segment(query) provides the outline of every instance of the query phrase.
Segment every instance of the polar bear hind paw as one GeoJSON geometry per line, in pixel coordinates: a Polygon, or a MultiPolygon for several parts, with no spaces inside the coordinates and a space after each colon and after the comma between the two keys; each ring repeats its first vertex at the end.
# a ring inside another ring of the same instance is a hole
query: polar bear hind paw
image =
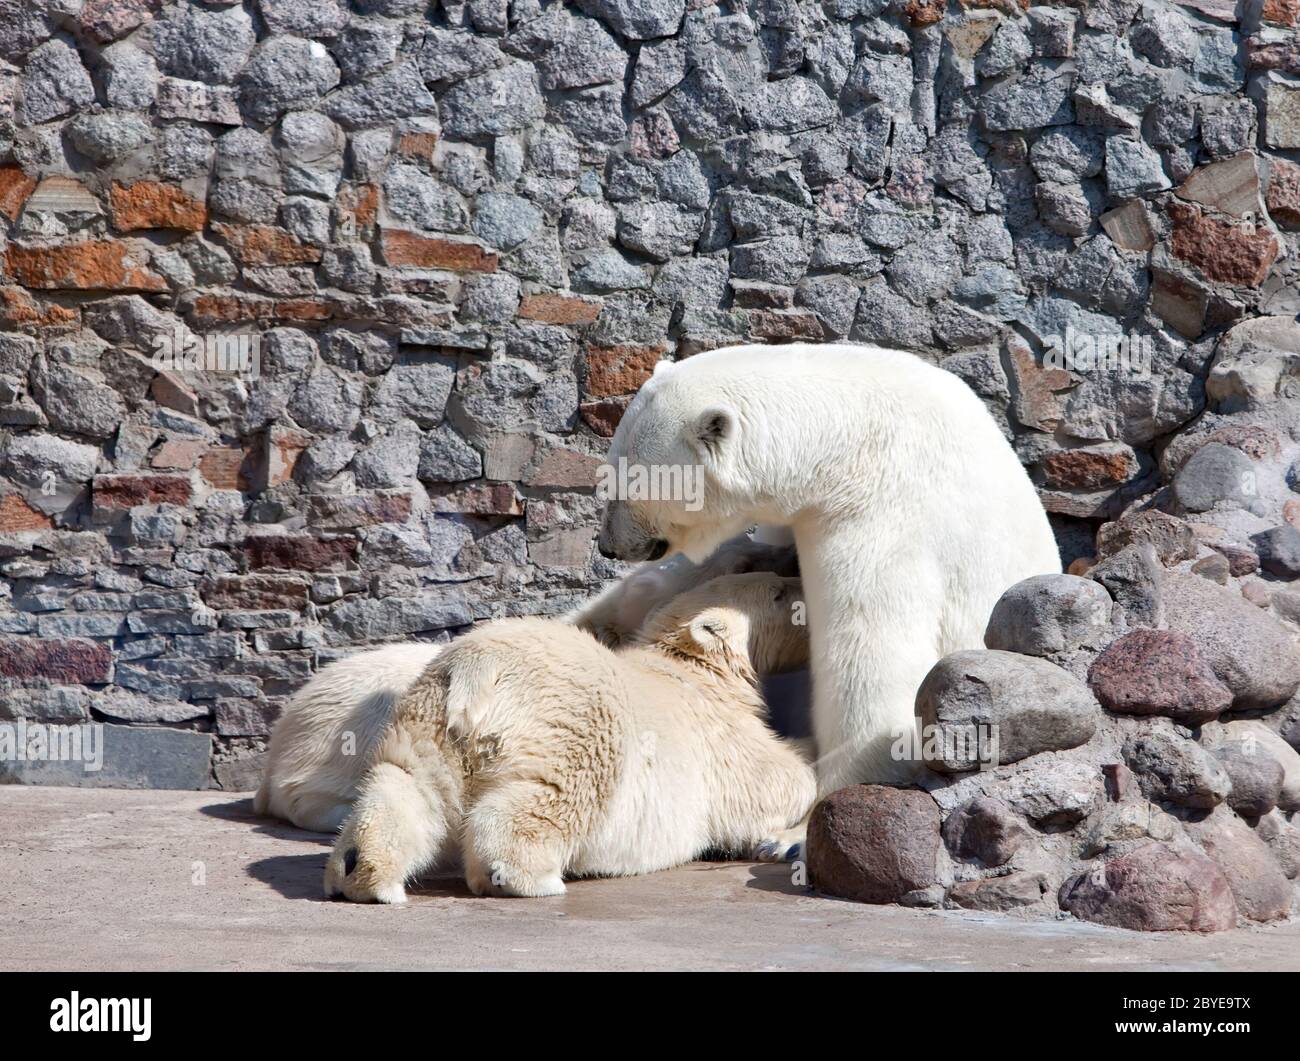
{"type": "Polygon", "coordinates": [[[803,858],[806,845],[806,827],[800,826],[779,832],[771,837],[763,839],[756,844],[753,853],[753,859],[760,862],[775,863],[788,863],[797,861],[803,858]]]}
{"type": "Polygon", "coordinates": [[[486,866],[486,871],[470,875],[466,880],[474,894],[510,897],[545,897],[565,894],[566,888],[561,875],[557,873],[537,875],[529,873],[502,860],[494,860],[486,866]]]}
{"type": "Polygon", "coordinates": [[[328,899],[344,899],[355,902],[396,905],[405,903],[407,899],[402,881],[385,880],[374,865],[361,859],[357,847],[349,847],[342,852],[338,849],[331,853],[325,876],[325,892],[328,899]]]}

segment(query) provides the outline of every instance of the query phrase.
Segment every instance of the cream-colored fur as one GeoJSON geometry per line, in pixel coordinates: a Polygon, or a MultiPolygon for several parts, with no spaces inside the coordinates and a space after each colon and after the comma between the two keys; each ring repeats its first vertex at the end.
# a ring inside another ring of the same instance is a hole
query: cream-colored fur
{"type": "Polygon", "coordinates": [[[724,576],[674,599],[650,615],[636,643],[615,653],[572,625],[553,620],[509,618],[467,632],[443,651],[401,700],[326,868],[325,894],[360,901],[402,902],[405,883],[448,854],[460,851],[467,884],[476,894],[539,896],[563,893],[565,878],[639,874],[683,863],[712,848],[748,853],[760,842],[801,819],[812,803],[816,787],[811,766],[766,726],[754,672],[800,666],[807,658],[806,631],[792,620],[800,583],[769,574],[724,576]]]}
{"type": "Polygon", "coordinates": [[[986,407],[962,380],[908,353],[868,346],[794,344],[723,348],[659,367],[632,401],[611,442],[607,461],[635,469],[698,471],[701,482],[691,496],[619,496],[606,502],[598,544],[603,555],[633,560],[680,551],[693,558],[708,554],[719,541],[754,523],[792,527],[808,602],[819,784],[824,793],[854,782],[910,781],[916,766],[895,756],[896,742],[914,726],[914,700],[922,678],[943,655],[980,646],[991,610],[1006,588],[1027,577],[1061,570],[1055,539],[1033,485],[986,407]]]}
{"type": "MultiPolygon", "coordinates": [[[[358,788],[372,757],[375,743],[389,721],[394,706],[428,664],[445,648],[444,644],[412,643],[367,650],[325,667],[292,697],[272,732],[262,782],[253,802],[257,813],[287,819],[303,829],[335,833],[356,799],[358,788]]],[[[681,556],[642,566],[563,618],[612,647],[625,644],[637,634],[651,611],[688,589],[725,574],[768,570],[791,575],[797,570],[794,549],[758,543],[743,535],[725,543],[700,566],[681,556]]]]}
{"type": "Polygon", "coordinates": [[[374,747],[402,695],[445,646],[431,643],[392,644],[352,656],[327,666],[304,685],[290,701],[272,731],[262,783],[254,799],[255,812],[285,819],[304,829],[335,833],[351,808],[374,747]]]}

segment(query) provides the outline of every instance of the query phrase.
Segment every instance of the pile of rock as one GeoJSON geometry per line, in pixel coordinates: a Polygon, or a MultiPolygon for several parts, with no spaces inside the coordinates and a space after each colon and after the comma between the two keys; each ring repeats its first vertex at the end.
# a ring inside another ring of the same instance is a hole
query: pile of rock
{"type": "Polygon", "coordinates": [[[1286,918],[1293,909],[1300,866],[1300,415],[1300,327],[1267,317],[1238,325],[1220,341],[1206,389],[1215,405],[1167,444],[1160,457],[1161,484],[1097,532],[1095,555],[1072,564],[1073,573],[1032,578],[1011,587],[992,612],[983,650],[954,653],[936,664],[917,695],[928,770],[916,789],[862,785],[832,794],[814,811],[807,850],[812,881],[822,891],[866,901],[990,910],[1065,911],[1085,920],[1136,929],[1211,931],[1286,918]]]}

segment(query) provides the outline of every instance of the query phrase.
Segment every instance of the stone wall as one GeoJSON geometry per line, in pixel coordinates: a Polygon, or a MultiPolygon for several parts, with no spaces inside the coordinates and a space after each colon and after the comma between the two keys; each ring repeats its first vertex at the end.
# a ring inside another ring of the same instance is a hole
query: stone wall
{"type": "Polygon", "coordinates": [[[716,6],[696,0],[467,0],[199,0],[0,0],[0,718],[107,722],[111,754],[101,775],[58,774],[76,783],[248,786],[278,706],[315,668],[368,641],[446,637],[480,618],[563,609],[618,572],[593,553],[594,468],[627,400],[658,360],[742,340],[851,339],[909,347],[967,378],[1004,423],[1056,516],[1067,560],[1092,554],[1094,527],[1160,485],[1159,452],[1206,404],[1204,383],[1218,336],[1235,323],[1266,314],[1286,323],[1300,310],[1300,4],[1293,0],[1096,0],[1028,7],[1016,0],[765,0],[716,6]],[[224,336],[255,358],[234,373],[167,360],[191,340],[224,336]],[[1120,345],[1122,365],[1089,360],[1120,345]]]}

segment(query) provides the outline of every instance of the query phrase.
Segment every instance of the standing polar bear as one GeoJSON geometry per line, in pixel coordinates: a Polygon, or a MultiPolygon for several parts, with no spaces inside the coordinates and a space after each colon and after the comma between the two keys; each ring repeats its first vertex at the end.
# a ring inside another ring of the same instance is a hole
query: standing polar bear
{"type": "MultiPolygon", "coordinates": [[[[812,647],[813,718],[821,793],[852,783],[907,780],[915,767],[890,752],[899,737],[912,734],[916,690],[935,661],[952,651],[979,647],[991,609],[1007,587],[1030,576],[1061,571],[1057,545],[1033,485],[985,406],[960,379],[908,353],[859,345],[800,345],[727,347],[674,364],[663,362],[637,394],[613,436],[609,464],[648,470],[635,481],[655,482],[654,471],[679,470],[676,480],[700,487],[689,497],[618,496],[607,503],[598,542],[601,554],[626,560],[654,559],[677,550],[697,561],[720,542],[755,522],[793,529],[805,590],[812,647]]],[[[767,850],[781,858],[800,837],[794,832],[767,850]]]]}

